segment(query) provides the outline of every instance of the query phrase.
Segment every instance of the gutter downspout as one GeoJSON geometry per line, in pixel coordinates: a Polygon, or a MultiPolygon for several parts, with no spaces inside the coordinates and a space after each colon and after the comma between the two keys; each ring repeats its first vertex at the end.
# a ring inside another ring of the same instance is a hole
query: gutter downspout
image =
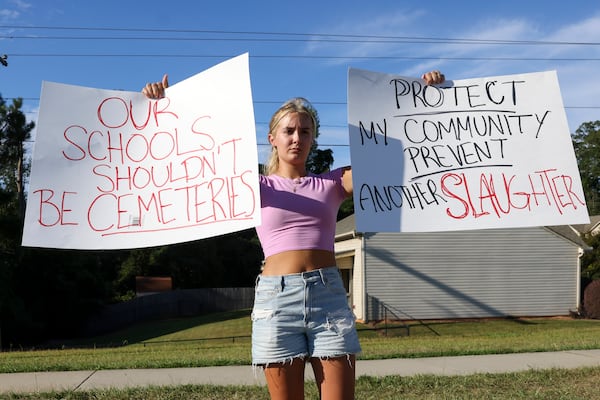
{"type": "Polygon", "coordinates": [[[581,259],[585,252],[585,250],[580,247],[578,250],[578,255],[576,273],[576,310],[578,314],[581,310],[580,309],[581,305],[580,300],[582,295],[581,290],[581,259]]]}
{"type": "Polygon", "coordinates": [[[366,273],[366,268],[365,245],[365,237],[363,233],[360,237],[360,243],[361,261],[360,259],[362,278],[362,298],[363,320],[368,323],[369,317],[367,307],[367,287],[366,282],[367,278],[366,273]]]}

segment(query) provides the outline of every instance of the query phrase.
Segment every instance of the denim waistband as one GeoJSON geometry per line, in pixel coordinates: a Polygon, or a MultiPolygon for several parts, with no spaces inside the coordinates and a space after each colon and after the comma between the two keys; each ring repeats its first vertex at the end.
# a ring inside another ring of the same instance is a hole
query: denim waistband
{"type": "Polygon", "coordinates": [[[280,282],[284,287],[286,285],[303,284],[310,281],[321,280],[325,285],[332,276],[339,277],[339,270],[337,266],[330,267],[325,267],[305,272],[282,275],[258,275],[256,279],[256,285],[260,281],[267,283],[273,283],[275,284],[280,282]]]}

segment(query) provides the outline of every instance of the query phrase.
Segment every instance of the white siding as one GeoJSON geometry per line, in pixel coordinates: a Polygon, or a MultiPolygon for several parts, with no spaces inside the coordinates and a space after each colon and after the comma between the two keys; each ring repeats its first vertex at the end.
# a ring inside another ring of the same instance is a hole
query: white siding
{"type": "Polygon", "coordinates": [[[335,248],[336,254],[341,254],[338,259],[351,258],[353,265],[353,275],[351,292],[352,294],[350,307],[351,306],[358,320],[364,320],[365,316],[365,300],[366,298],[364,288],[364,264],[362,248],[363,241],[362,238],[354,238],[344,241],[335,243],[335,248]]]}
{"type": "Polygon", "coordinates": [[[366,320],[375,320],[383,318],[383,304],[399,319],[432,319],[513,316],[533,316],[566,315],[577,308],[578,247],[547,229],[536,228],[504,229],[433,233],[387,233],[365,234],[364,240],[365,284],[367,295],[366,320]]]}

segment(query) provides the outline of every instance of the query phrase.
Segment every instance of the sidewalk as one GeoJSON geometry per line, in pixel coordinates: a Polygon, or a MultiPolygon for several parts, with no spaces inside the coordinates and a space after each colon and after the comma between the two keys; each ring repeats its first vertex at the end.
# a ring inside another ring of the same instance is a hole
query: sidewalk
{"type": "MultiPolygon", "coordinates": [[[[0,374],[0,393],[17,393],[59,391],[67,390],[74,391],[83,391],[95,389],[120,388],[127,388],[152,385],[157,386],[192,384],[237,385],[265,385],[264,376],[260,371],[254,372],[250,366],[225,366],[219,367],[156,369],[140,369],[52,372],[0,374]]],[[[552,352],[473,356],[439,357],[411,359],[357,360],[357,377],[365,375],[374,376],[398,375],[402,376],[423,375],[466,375],[478,373],[492,373],[515,372],[533,369],[574,368],[590,366],[600,366],[600,349],[552,352]]],[[[306,379],[314,379],[311,367],[307,366],[306,379]]]]}

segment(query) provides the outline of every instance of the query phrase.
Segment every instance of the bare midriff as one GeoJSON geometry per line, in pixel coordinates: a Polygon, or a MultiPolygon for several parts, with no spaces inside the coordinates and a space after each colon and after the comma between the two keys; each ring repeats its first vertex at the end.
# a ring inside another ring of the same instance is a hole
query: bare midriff
{"type": "Polygon", "coordinates": [[[261,275],[285,275],[310,271],[321,268],[335,266],[336,262],[334,253],[326,250],[293,250],[291,251],[286,251],[272,255],[266,258],[263,270],[261,275]]]}

